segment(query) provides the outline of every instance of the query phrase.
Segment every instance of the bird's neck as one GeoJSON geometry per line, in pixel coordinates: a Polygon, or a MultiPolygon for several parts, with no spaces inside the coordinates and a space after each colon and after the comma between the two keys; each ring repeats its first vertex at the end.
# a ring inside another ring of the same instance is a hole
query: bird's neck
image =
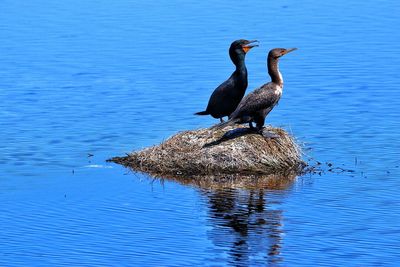
{"type": "Polygon", "coordinates": [[[247,69],[245,64],[245,60],[244,56],[241,56],[232,61],[235,65],[236,69],[235,71],[236,75],[244,77],[247,77],[247,69]]]}
{"type": "Polygon", "coordinates": [[[236,54],[230,53],[230,57],[232,61],[236,68],[236,71],[243,71],[247,72],[245,64],[245,54],[236,54]]]}
{"type": "Polygon", "coordinates": [[[279,59],[274,59],[276,58],[269,57],[268,60],[268,74],[270,75],[271,79],[272,82],[277,84],[279,85],[283,85],[283,78],[279,70],[279,66],[278,65],[279,59]]]}
{"type": "Polygon", "coordinates": [[[243,76],[247,76],[247,69],[245,65],[244,61],[240,62],[240,63],[235,65],[236,67],[235,73],[238,75],[243,76]]]}

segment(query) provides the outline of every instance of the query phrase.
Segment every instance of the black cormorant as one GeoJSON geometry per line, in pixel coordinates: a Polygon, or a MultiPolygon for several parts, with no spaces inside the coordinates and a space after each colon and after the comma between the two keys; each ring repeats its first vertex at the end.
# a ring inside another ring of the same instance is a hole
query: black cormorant
{"type": "Polygon", "coordinates": [[[215,89],[210,98],[207,107],[205,111],[195,113],[195,115],[210,115],[215,118],[219,118],[223,122],[223,117],[228,116],[234,111],[242,99],[248,86],[247,71],[245,64],[245,55],[250,49],[258,45],[251,44],[258,41],[251,41],[241,39],[233,42],[230,47],[229,52],[230,57],[236,68],[236,69],[229,78],[215,89]]]}
{"type": "Polygon", "coordinates": [[[234,112],[229,116],[229,120],[227,122],[221,123],[213,127],[214,128],[220,129],[229,125],[238,124],[249,123],[250,128],[259,131],[261,131],[264,125],[265,119],[269,112],[271,111],[281,98],[283,86],[283,79],[278,66],[278,62],[280,57],[288,53],[297,49],[297,48],[286,49],[282,48],[275,48],[269,52],[267,61],[268,67],[268,72],[271,78],[271,82],[265,84],[244,97],[234,112]],[[256,128],[253,127],[252,122],[256,122],[256,128]]]}

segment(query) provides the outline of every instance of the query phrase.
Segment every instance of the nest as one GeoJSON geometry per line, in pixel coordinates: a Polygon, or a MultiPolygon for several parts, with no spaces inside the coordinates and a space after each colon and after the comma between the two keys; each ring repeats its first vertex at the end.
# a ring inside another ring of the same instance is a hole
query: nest
{"type": "Polygon", "coordinates": [[[174,179],[197,177],[197,181],[216,181],[216,177],[224,177],[224,181],[232,182],[238,177],[260,177],[264,177],[272,175],[278,175],[288,177],[293,177],[303,169],[304,163],[301,158],[301,150],[292,136],[282,129],[269,126],[264,129],[264,136],[242,126],[234,128],[229,126],[223,129],[215,129],[209,128],[180,132],[158,145],[134,152],[124,157],[115,157],[109,160],[131,168],[136,171],[144,172],[157,177],[170,177],[174,179]],[[207,180],[203,177],[212,177],[207,180]]]}

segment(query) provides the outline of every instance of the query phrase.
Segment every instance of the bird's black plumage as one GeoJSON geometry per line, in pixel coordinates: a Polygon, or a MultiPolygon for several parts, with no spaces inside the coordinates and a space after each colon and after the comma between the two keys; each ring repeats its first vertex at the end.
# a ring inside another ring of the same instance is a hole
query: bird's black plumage
{"type": "Polygon", "coordinates": [[[197,115],[211,115],[212,117],[221,119],[225,116],[229,116],[237,107],[244,95],[248,85],[247,76],[247,70],[245,64],[245,55],[249,50],[258,45],[253,45],[251,44],[257,41],[250,41],[241,39],[233,42],[230,47],[229,52],[230,57],[236,68],[235,70],[229,78],[215,89],[210,98],[207,107],[205,111],[194,113],[197,115]]]}
{"type": "Polygon", "coordinates": [[[275,48],[270,51],[268,55],[268,72],[271,78],[271,82],[265,84],[244,97],[234,112],[229,117],[229,121],[217,125],[216,128],[222,128],[226,126],[236,124],[249,123],[251,129],[253,127],[252,122],[256,123],[256,129],[261,130],[264,125],[265,119],[266,117],[279,101],[282,94],[283,84],[283,79],[281,74],[279,71],[278,62],[280,57],[296,49],[295,48],[291,49],[275,48]]]}

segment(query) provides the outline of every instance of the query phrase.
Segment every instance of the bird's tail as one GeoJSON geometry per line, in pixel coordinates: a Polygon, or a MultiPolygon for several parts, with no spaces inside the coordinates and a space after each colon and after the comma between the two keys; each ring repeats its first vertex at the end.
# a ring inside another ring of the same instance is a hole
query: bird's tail
{"type": "Polygon", "coordinates": [[[228,121],[217,124],[211,127],[210,128],[210,129],[215,130],[219,130],[229,126],[231,126],[239,122],[241,120],[239,119],[232,119],[228,120],[228,121]]]}
{"type": "Polygon", "coordinates": [[[195,115],[209,115],[209,112],[207,111],[203,111],[199,112],[193,114],[195,115]]]}

